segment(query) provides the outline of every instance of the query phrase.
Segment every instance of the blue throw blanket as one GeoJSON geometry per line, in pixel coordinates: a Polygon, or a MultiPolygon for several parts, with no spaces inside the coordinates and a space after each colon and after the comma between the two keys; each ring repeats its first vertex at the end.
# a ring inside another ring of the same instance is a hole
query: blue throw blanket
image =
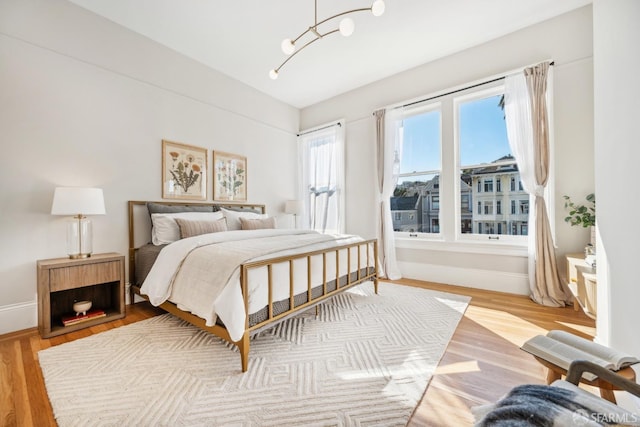
{"type": "Polygon", "coordinates": [[[585,426],[592,427],[618,425],[623,426],[640,426],[640,415],[633,414],[599,397],[577,387],[565,381],[556,381],[553,386],[535,385],[524,385],[516,387],[509,392],[505,397],[495,404],[474,408],[473,411],[479,421],[474,425],[478,427],[486,427],[490,426],[503,427],[526,427],[530,426],[543,427],[574,426],[585,426]]]}

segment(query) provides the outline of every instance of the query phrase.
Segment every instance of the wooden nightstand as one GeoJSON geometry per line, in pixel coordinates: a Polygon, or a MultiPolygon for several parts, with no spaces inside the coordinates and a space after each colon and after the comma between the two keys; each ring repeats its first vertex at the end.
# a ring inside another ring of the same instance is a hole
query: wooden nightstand
{"type": "Polygon", "coordinates": [[[58,258],[37,261],[38,297],[38,328],[42,338],[48,338],[109,321],[125,317],[124,256],[116,253],[94,254],[90,258],[82,259],[58,258]],[[64,326],[61,317],[74,314],[73,309],[73,302],[88,300],[93,302],[92,309],[102,309],[107,315],[80,323],[64,326]]]}

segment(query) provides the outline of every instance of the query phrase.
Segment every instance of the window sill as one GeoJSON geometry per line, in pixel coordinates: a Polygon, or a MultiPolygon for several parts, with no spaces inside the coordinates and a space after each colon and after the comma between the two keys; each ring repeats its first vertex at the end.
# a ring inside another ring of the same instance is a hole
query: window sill
{"type": "Polygon", "coordinates": [[[510,243],[498,242],[496,241],[489,243],[478,241],[458,241],[454,242],[416,237],[399,237],[395,236],[396,248],[457,252],[458,253],[475,253],[493,255],[499,255],[523,257],[528,257],[528,250],[527,246],[510,243]]]}

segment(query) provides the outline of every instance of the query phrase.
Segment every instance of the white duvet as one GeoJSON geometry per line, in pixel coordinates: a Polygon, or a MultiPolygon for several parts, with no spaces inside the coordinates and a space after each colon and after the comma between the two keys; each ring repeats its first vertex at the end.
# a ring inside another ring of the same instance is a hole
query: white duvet
{"type": "MultiPolygon", "coordinates": [[[[208,326],[213,326],[218,316],[224,323],[232,340],[238,341],[244,333],[246,314],[240,283],[240,264],[247,262],[314,251],[361,241],[361,237],[350,235],[326,235],[308,230],[265,229],[221,232],[197,236],[180,240],[170,244],[162,250],[141,287],[141,292],[147,296],[152,304],[157,306],[168,300],[176,304],[179,308],[203,318],[208,326]]],[[[359,266],[356,248],[352,248],[351,265],[347,266],[347,250],[340,251],[339,269],[336,273],[336,255],[327,256],[327,280],[373,265],[373,248],[362,245],[359,266]]],[[[248,278],[249,314],[255,313],[268,304],[267,267],[249,270],[248,278]]],[[[289,262],[274,265],[272,272],[274,286],[273,301],[289,298],[289,262]]],[[[295,283],[294,294],[304,292],[308,287],[307,258],[295,260],[293,266],[295,283]]],[[[322,255],[311,257],[312,287],[323,283],[322,255]]]]}

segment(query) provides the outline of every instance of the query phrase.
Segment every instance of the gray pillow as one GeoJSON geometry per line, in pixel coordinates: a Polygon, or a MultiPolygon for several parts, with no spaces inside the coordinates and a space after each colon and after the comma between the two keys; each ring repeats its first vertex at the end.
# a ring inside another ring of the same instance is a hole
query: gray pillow
{"type": "Polygon", "coordinates": [[[213,212],[218,210],[211,206],[195,206],[165,205],[157,203],[150,202],[146,204],[150,215],[156,213],[170,213],[193,212],[213,212]]]}
{"type": "Polygon", "coordinates": [[[231,211],[242,212],[248,212],[252,213],[261,214],[263,213],[261,209],[259,208],[253,208],[245,207],[247,208],[239,207],[225,207],[224,209],[231,211]]]}

